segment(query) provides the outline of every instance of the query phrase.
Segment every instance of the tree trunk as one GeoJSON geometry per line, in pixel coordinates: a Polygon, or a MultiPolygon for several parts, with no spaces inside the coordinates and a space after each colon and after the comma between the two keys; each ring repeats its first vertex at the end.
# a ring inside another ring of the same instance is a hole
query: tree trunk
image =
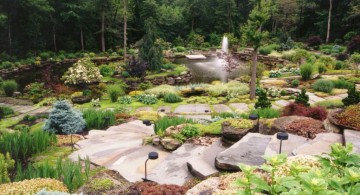
{"type": "Polygon", "coordinates": [[[9,48],[9,53],[11,56],[12,52],[12,41],[11,28],[10,21],[8,21],[9,25],[8,23],[8,34],[9,48]]]}
{"type": "Polygon", "coordinates": [[[128,0],[124,0],[124,60],[126,63],[127,51],[127,5],[128,1],[127,3],[128,0]]]}
{"type": "Polygon", "coordinates": [[[102,16],[101,25],[101,46],[102,52],[105,52],[106,48],[105,50],[105,34],[104,36],[105,30],[105,15],[104,11],[100,14],[102,15],[101,18],[102,16]]]}
{"type": "Polygon", "coordinates": [[[254,49],[254,50],[252,54],[252,60],[251,73],[250,90],[250,99],[255,99],[256,97],[255,93],[256,87],[256,81],[257,77],[256,79],[257,65],[257,53],[258,49],[254,49]]]}
{"type": "Polygon", "coordinates": [[[81,48],[83,52],[84,49],[84,43],[83,30],[81,25],[80,30],[80,34],[81,44],[81,48]]]}
{"type": "Polygon", "coordinates": [[[56,37],[55,25],[54,23],[52,27],[53,33],[53,37],[54,51],[57,52],[57,48],[56,37]]]}
{"type": "Polygon", "coordinates": [[[332,0],[328,1],[330,2],[329,10],[328,21],[327,30],[326,43],[330,42],[329,41],[330,33],[331,19],[332,4],[332,0]]]}

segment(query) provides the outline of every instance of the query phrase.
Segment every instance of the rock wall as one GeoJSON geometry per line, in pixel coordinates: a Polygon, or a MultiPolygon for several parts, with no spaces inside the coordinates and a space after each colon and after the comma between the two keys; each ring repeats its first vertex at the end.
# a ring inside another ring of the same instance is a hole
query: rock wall
{"type": "MultiPolygon", "coordinates": [[[[278,64],[282,64],[284,65],[290,63],[287,60],[275,57],[258,54],[258,62],[260,62],[271,67],[275,67],[277,63],[278,64]]],[[[253,49],[249,49],[249,48],[241,52],[238,52],[234,53],[234,56],[239,59],[245,61],[250,61],[252,57],[252,53],[253,49]]]]}

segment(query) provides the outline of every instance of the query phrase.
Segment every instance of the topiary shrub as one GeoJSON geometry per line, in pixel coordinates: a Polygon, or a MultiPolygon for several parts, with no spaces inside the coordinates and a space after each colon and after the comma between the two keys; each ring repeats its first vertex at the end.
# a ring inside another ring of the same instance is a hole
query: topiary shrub
{"type": "Polygon", "coordinates": [[[12,97],[14,93],[17,89],[18,85],[16,82],[17,81],[11,80],[5,80],[4,82],[3,80],[2,87],[4,92],[6,96],[11,97],[12,97]]]}
{"type": "Polygon", "coordinates": [[[182,100],[180,96],[176,94],[172,93],[169,93],[165,95],[164,98],[164,102],[170,103],[174,103],[181,102],[182,100]]]}
{"type": "Polygon", "coordinates": [[[314,49],[318,49],[321,44],[322,44],[322,40],[320,36],[313,36],[309,37],[307,41],[307,45],[310,47],[313,47],[314,49]]]}
{"type": "Polygon", "coordinates": [[[305,64],[300,67],[300,72],[303,80],[309,80],[311,77],[313,71],[313,67],[312,64],[308,63],[305,64]]]}
{"type": "Polygon", "coordinates": [[[78,133],[82,132],[85,127],[85,121],[82,116],[81,112],[77,110],[72,108],[70,104],[66,101],[59,101],[55,102],[52,110],[49,115],[49,118],[47,119],[43,128],[43,130],[62,134],[69,134],[78,133]]]}
{"type": "Polygon", "coordinates": [[[116,102],[119,97],[120,96],[125,94],[125,93],[121,87],[117,85],[111,85],[107,87],[107,92],[112,102],[116,102]]]}
{"type": "Polygon", "coordinates": [[[349,43],[347,49],[348,52],[351,53],[360,52],[360,35],[356,35],[358,36],[354,36],[349,43]]]}
{"type": "Polygon", "coordinates": [[[309,102],[308,104],[309,98],[309,97],[310,96],[306,95],[306,91],[303,87],[303,89],[301,89],[301,93],[295,98],[295,103],[300,104],[302,104],[306,106],[310,106],[309,102]]]}
{"type": "Polygon", "coordinates": [[[267,92],[265,90],[261,89],[259,92],[259,96],[258,100],[255,104],[255,108],[257,109],[258,108],[269,108],[271,107],[271,103],[269,99],[267,97],[267,92]]]}
{"type": "Polygon", "coordinates": [[[296,79],[295,79],[291,81],[291,86],[294,87],[298,87],[300,83],[300,81],[296,79]]]}
{"type": "Polygon", "coordinates": [[[353,85],[349,88],[348,89],[348,96],[341,101],[343,102],[345,106],[353,105],[354,104],[358,104],[360,101],[360,91],[356,91],[356,87],[357,86],[353,85]]]}
{"type": "Polygon", "coordinates": [[[319,79],[321,80],[317,80],[312,86],[312,88],[316,91],[324,92],[326,93],[330,93],[334,87],[334,85],[332,81],[324,79],[319,79]]]}

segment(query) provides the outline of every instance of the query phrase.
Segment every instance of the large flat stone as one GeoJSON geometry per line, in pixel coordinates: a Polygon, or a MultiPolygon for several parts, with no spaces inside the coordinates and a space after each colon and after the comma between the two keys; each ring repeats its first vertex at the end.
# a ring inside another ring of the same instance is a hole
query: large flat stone
{"type": "MultiPolygon", "coordinates": [[[[306,143],[307,143],[308,139],[301,136],[296,135],[292,134],[289,134],[288,140],[283,140],[282,143],[282,153],[286,153],[289,156],[293,156],[292,151],[302,145],[306,143]]],[[[271,139],[265,151],[265,155],[267,156],[271,156],[279,154],[280,142],[281,141],[277,139],[277,135],[275,134],[274,134],[271,139]]]]}
{"type": "Polygon", "coordinates": [[[165,111],[162,113],[170,113],[171,111],[171,106],[160,106],[157,111],[160,113],[162,112],[159,110],[163,109],[165,111]]]}
{"type": "Polygon", "coordinates": [[[182,185],[188,181],[193,178],[187,167],[187,162],[195,155],[203,153],[207,147],[205,146],[196,145],[189,143],[185,143],[180,147],[169,155],[159,164],[152,170],[148,176],[148,180],[149,179],[158,183],[163,184],[169,184],[182,185]]]}
{"type": "Polygon", "coordinates": [[[231,112],[232,112],[231,108],[226,105],[222,104],[216,104],[218,105],[213,105],[213,107],[216,113],[231,112]]]}
{"type": "Polygon", "coordinates": [[[210,109],[211,110],[208,104],[188,104],[186,105],[181,105],[177,107],[174,111],[174,113],[189,113],[200,114],[209,113],[210,109]],[[207,111],[209,112],[206,112],[207,111]]]}
{"type": "Polygon", "coordinates": [[[188,59],[193,60],[197,60],[206,59],[206,56],[198,54],[199,55],[186,55],[185,57],[188,59]]]}
{"type": "Polygon", "coordinates": [[[217,190],[220,183],[220,178],[218,177],[213,177],[201,182],[186,192],[186,195],[210,195],[217,190]]]}
{"type": "Polygon", "coordinates": [[[162,151],[150,145],[146,145],[148,146],[143,146],[138,148],[134,148],[133,151],[129,151],[129,153],[124,154],[119,158],[115,161],[107,166],[110,169],[118,171],[125,179],[131,182],[141,181],[145,174],[145,164],[144,164],[148,157],[148,153],[152,152],[156,152],[159,154],[159,158],[155,160],[149,160],[147,163],[147,172],[149,173],[154,167],[165,159],[169,154],[168,152],[162,151]]]}
{"type": "Polygon", "coordinates": [[[311,101],[315,103],[318,102],[325,101],[325,99],[317,96],[313,94],[310,94],[309,97],[309,101],[311,101]]]}
{"type": "Polygon", "coordinates": [[[218,171],[215,166],[214,162],[217,155],[218,154],[226,149],[226,147],[222,146],[221,140],[219,138],[217,141],[213,142],[213,144],[207,147],[204,151],[205,152],[195,154],[187,161],[187,165],[190,172],[195,176],[201,179],[205,179],[218,173],[218,171]]]}
{"type": "Polygon", "coordinates": [[[344,139],[346,144],[348,143],[352,143],[353,145],[353,151],[356,153],[360,154],[360,131],[357,131],[346,129],[344,131],[344,139]]]}
{"type": "Polygon", "coordinates": [[[153,111],[152,107],[140,107],[136,109],[136,112],[145,111],[153,111]]]}
{"type": "Polygon", "coordinates": [[[273,102],[280,107],[284,107],[287,106],[290,102],[286,100],[280,100],[273,102]]]}
{"type": "Polygon", "coordinates": [[[234,108],[236,112],[241,113],[243,113],[249,111],[249,108],[247,104],[245,103],[232,103],[231,102],[230,107],[234,108]]]}
{"type": "Polygon", "coordinates": [[[343,137],[341,134],[331,133],[319,133],[321,134],[317,134],[316,138],[295,149],[292,153],[295,155],[320,155],[324,153],[330,153],[331,151],[331,145],[337,143],[343,143],[343,137]]]}
{"type": "Polygon", "coordinates": [[[229,148],[217,155],[215,162],[215,165],[218,169],[228,171],[238,171],[240,170],[238,166],[240,162],[241,163],[254,166],[258,166],[264,163],[266,161],[262,157],[265,153],[266,148],[272,137],[268,135],[264,135],[257,133],[249,133],[229,148]]]}

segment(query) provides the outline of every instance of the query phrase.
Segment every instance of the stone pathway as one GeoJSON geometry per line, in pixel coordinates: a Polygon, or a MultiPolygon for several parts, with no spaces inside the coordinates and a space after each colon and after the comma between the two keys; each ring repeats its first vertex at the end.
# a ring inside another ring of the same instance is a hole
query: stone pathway
{"type": "MultiPolygon", "coordinates": [[[[289,156],[293,156],[292,151],[302,145],[308,142],[308,139],[297,135],[291,134],[289,134],[288,140],[286,140],[282,141],[282,153],[286,153],[289,156]]],[[[270,156],[279,154],[280,142],[281,141],[277,139],[277,135],[275,134],[274,134],[271,139],[265,151],[265,156],[270,156]]]]}
{"type": "Polygon", "coordinates": [[[232,103],[228,105],[231,105],[229,106],[235,109],[235,112],[242,113],[249,111],[249,108],[247,104],[245,103],[232,103]]]}
{"type": "Polygon", "coordinates": [[[202,114],[209,113],[210,115],[211,110],[209,105],[207,104],[189,104],[185,105],[181,105],[176,108],[175,107],[174,113],[183,114],[183,113],[185,114],[189,113],[196,114],[202,114]]]}
{"type": "Polygon", "coordinates": [[[136,112],[143,111],[153,111],[152,107],[140,107],[136,109],[136,112]]]}
{"type": "Polygon", "coordinates": [[[331,133],[319,133],[321,134],[317,134],[316,138],[295,149],[292,153],[295,155],[320,155],[324,153],[330,153],[331,151],[330,145],[337,143],[343,144],[343,137],[341,134],[331,133]]]}
{"type": "Polygon", "coordinates": [[[347,129],[345,129],[344,132],[344,138],[345,144],[348,143],[352,143],[353,145],[353,151],[356,153],[360,154],[360,132],[358,131],[351,130],[347,129]]]}
{"type": "Polygon", "coordinates": [[[226,105],[224,104],[216,104],[218,105],[213,105],[214,110],[216,113],[231,112],[232,112],[232,109],[226,105]]]}

